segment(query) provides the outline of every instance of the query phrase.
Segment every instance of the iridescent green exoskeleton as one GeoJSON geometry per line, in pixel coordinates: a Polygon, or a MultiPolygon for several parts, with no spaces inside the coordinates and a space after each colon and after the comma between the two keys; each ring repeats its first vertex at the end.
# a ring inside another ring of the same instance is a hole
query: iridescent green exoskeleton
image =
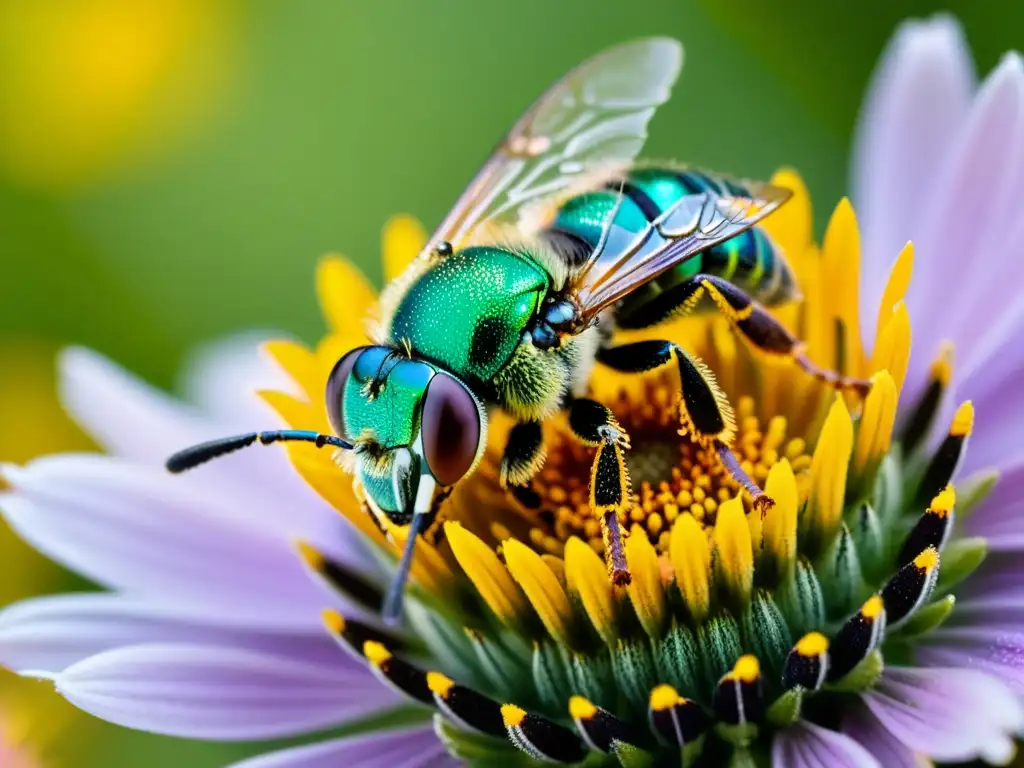
{"type": "Polygon", "coordinates": [[[787,200],[787,191],[763,183],[735,181],[671,165],[642,166],[635,163],[656,107],[665,102],[682,66],[682,47],[675,41],[656,37],[607,50],[572,71],[541,97],[511,129],[407,271],[384,291],[384,314],[375,339],[339,359],[325,387],[333,436],[297,431],[253,433],[198,446],[173,456],[167,465],[176,472],[257,441],[304,440],[354,451],[356,479],[381,526],[410,524],[403,555],[385,606],[385,618],[396,620],[415,542],[451,487],[473,472],[484,451],[489,412],[501,408],[515,419],[501,463],[501,483],[528,504],[530,481],[543,462],[542,422],[563,410],[576,437],[596,449],[590,505],[603,526],[610,579],[629,583],[619,519],[631,497],[624,456],[629,440],[607,407],[585,396],[591,368],[598,362],[622,371],[641,372],[674,362],[680,374],[682,430],[716,456],[761,509],[771,502],[742,469],[729,447],[733,431],[732,410],[706,367],[672,342],[647,341],[615,346],[612,340],[615,328],[645,328],[705,304],[724,313],[747,340],[768,353],[789,356],[810,373],[838,386],[865,389],[866,383],[819,369],[804,356],[801,344],[762,307],[791,300],[796,294],[794,278],[783,254],[756,224],[787,200]]]}

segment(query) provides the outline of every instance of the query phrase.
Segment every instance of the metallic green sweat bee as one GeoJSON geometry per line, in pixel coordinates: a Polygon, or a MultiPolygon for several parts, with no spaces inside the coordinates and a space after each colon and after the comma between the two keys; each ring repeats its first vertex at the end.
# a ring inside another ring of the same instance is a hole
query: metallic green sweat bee
{"type": "Polygon", "coordinates": [[[602,523],[610,578],[621,585],[629,582],[618,515],[631,498],[625,463],[628,439],[607,407],[585,396],[590,369],[598,362],[623,372],[641,372],[674,362],[680,373],[682,430],[714,454],[761,509],[772,502],[742,470],[730,447],[732,411],[707,368],[668,340],[613,345],[613,330],[647,328],[705,302],[730,317],[736,330],[757,348],[794,359],[804,370],[837,386],[866,389],[867,383],[820,369],[804,356],[801,344],[762,307],[791,300],[796,294],[794,277],[782,253],[756,224],[786,201],[789,192],[763,183],[739,182],[682,168],[634,164],[657,106],[665,102],[682,66],[682,48],[675,40],[657,38],[633,42],[609,50],[582,64],[549,89],[510,130],[408,270],[384,291],[384,316],[373,343],[347,353],[335,366],[326,385],[326,405],[335,436],[294,430],[252,433],[195,446],[171,457],[167,468],[176,473],[247,445],[298,439],[354,452],[354,474],[378,522],[410,526],[402,558],[385,603],[384,618],[396,622],[417,536],[426,529],[451,487],[473,472],[484,451],[489,411],[501,408],[515,419],[500,468],[503,483],[522,497],[543,461],[542,422],[563,410],[576,437],[596,448],[590,504],[602,523]]]}

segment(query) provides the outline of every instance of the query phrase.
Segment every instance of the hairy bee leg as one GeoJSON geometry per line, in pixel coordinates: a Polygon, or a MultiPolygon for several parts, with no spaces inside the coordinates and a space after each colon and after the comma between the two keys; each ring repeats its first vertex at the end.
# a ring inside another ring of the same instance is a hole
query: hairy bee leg
{"type": "Polygon", "coordinates": [[[568,407],[568,414],[569,424],[576,438],[585,445],[597,446],[611,439],[627,448],[629,447],[628,435],[620,426],[609,408],[594,400],[586,398],[573,398],[568,407]]]}
{"type": "Polygon", "coordinates": [[[864,396],[870,389],[870,381],[858,378],[844,376],[838,372],[820,367],[806,356],[804,344],[790,333],[784,326],[743,290],[726,280],[712,275],[699,274],[659,295],[648,308],[642,308],[636,313],[639,317],[629,319],[629,328],[651,325],[695,306],[705,294],[711,297],[720,311],[729,319],[737,330],[758,349],[767,353],[790,358],[805,372],[837,389],[851,389],[864,396]],[[649,323],[643,323],[647,316],[651,318],[649,323]]]}
{"type": "Polygon", "coordinates": [[[591,472],[590,493],[590,505],[600,520],[605,550],[606,563],[610,580],[618,586],[629,585],[631,578],[624,551],[623,536],[618,513],[628,507],[632,494],[629,474],[625,462],[624,451],[629,448],[628,436],[615,419],[609,408],[593,400],[580,398],[572,401],[568,407],[569,424],[575,436],[584,444],[599,447],[591,472]]]}
{"type": "Polygon", "coordinates": [[[526,486],[542,466],[546,457],[541,426],[539,421],[524,421],[516,424],[510,431],[505,447],[499,470],[500,484],[506,489],[518,486],[526,486]]]}
{"type": "Polygon", "coordinates": [[[652,370],[675,360],[679,370],[681,386],[680,415],[682,426],[680,433],[688,435],[707,450],[716,454],[724,468],[750,495],[754,505],[762,514],[773,505],[772,499],[759,488],[744,470],[729,446],[735,431],[734,414],[726,396],[719,388],[710,369],[672,342],[652,340],[632,343],[600,350],[597,357],[598,361],[618,371],[637,373],[652,370]]]}

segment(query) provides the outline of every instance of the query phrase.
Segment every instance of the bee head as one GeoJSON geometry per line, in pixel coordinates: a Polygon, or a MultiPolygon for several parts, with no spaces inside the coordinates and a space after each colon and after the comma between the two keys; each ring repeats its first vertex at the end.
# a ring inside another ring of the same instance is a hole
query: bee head
{"type": "Polygon", "coordinates": [[[327,381],[326,406],[334,433],[356,445],[357,470],[371,504],[395,524],[406,525],[413,515],[428,512],[436,490],[453,485],[474,469],[482,454],[486,439],[486,421],[482,404],[462,382],[429,362],[409,357],[404,351],[384,346],[364,346],[351,351],[339,360],[327,381]]]}

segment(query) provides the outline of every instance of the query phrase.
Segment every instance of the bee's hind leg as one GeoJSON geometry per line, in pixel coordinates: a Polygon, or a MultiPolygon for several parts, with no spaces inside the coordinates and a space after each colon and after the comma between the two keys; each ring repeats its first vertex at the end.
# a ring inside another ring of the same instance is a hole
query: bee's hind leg
{"type": "Polygon", "coordinates": [[[790,333],[776,318],[743,290],[723,278],[712,275],[699,274],[661,293],[646,305],[640,307],[619,324],[625,328],[647,327],[674,315],[684,313],[698,303],[704,295],[708,295],[741,335],[762,352],[791,359],[805,372],[837,389],[852,389],[865,396],[870,389],[870,381],[846,376],[835,371],[822,368],[806,357],[804,344],[790,333]]]}
{"type": "Polygon", "coordinates": [[[675,360],[680,374],[680,418],[682,423],[680,434],[687,435],[710,453],[716,454],[724,468],[742,488],[748,492],[755,508],[763,514],[773,503],[772,499],[759,488],[744,470],[729,446],[735,433],[735,422],[732,408],[725,395],[718,386],[711,371],[703,363],[687,354],[680,346],[668,341],[653,340],[631,343],[599,350],[598,361],[618,371],[637,373],[652,370],[675,360]]]}
{"type": "Polygon", "coordinates": [[[632,495],[628,470],[625,463],[624,453],[629,447],[629,438],[607,407],[593,400],[578,397],[568,404],[569,425],[576,437],[586,445],[599,447],[591,472],[590,491],[590,505],[600,520],[605,549],[605,557],[610,579],[615,585],[629,585],[631,578],[625,555],[619,514],[628,508],[632,495]]]}

